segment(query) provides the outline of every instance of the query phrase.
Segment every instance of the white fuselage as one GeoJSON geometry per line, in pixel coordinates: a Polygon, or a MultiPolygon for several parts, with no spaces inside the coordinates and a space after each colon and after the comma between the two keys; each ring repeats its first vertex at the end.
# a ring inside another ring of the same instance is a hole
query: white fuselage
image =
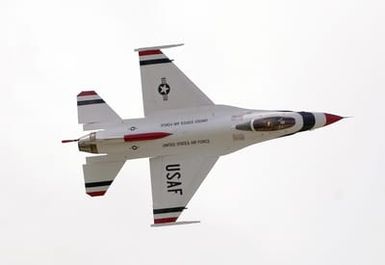
{"type": "Polygon", "coordinates": [[[77,142],[80,151],[101,155],[87,157],[83,168],[85,191],[89,196],[104,196],[126,161],[132,159],[149,157],[153,206],[154,225],[165,225],[174,224],[220,156],[228,154],[253,144],[325,126],[343,118],[329,113],[256,110],[245,109],[223,105],[217,105],[205,94],[163,53],[162,49],[174,47],[181,45],[167,45],[165,46],[147,47],[138,49],[142,88],[144,118],[123,120],[94,90],[82,90],[76,97],[78,121],[89,134],[77,139],[63,140],[62,143],[77,142]]]}
{"type": "MultiPolygon", "coordinates": [[[[94,132],[80,139],[78,148],[82,151],[89,151],[88,146],[93,145],[92,153],[107,154],[117,154],[122,155],[127,159],[162,156],[168,155],[189,154],[223,155],[236,151],[249,145],[296,133],[304,129],[305,118],[299,112],[251,110],[222,105],[216,105],[192,108],[162,111],[145,118],[137,119],[128,119],[112,128],[94,132]],[[253,126],[248,130],[238,128],[241,123],[243,127],[256,121],[263,121],[270,126],[265,119],[284,119],[292,121],[288,128],[282,128],[255,130],[253,126]]],[[[315,122],[310,129],[318,128],[325,125],[326,119],[324,113],[311,113],[315,122]]]]}

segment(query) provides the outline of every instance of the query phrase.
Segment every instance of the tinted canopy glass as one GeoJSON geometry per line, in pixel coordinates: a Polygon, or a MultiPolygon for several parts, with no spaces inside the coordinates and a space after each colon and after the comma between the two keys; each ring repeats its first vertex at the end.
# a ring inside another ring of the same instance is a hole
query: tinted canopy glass
{"type": "Polygon", "coordinates": [[[270,117],[268,118],[256,119],[250,122],[244,123],[237,125],[236,124],[236,129],[240,130],[253,131],[273,131],[285,129],[289,128],[295,125],[295,119],[290,117],[270,117]]]}

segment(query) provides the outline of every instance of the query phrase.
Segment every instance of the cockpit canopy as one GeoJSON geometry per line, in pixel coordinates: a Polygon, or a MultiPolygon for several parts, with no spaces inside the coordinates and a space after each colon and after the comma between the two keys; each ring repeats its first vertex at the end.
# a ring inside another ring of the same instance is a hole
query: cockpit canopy
{"type": "Polygon", "coordinates": [[[249,131],[275,131],[289,128],[295,125],[295,119],[291,117],[270,117],[268,118],[264,118],[252,120],[248,122],[236,125],[236,129],[240,130],[249,131]]]}

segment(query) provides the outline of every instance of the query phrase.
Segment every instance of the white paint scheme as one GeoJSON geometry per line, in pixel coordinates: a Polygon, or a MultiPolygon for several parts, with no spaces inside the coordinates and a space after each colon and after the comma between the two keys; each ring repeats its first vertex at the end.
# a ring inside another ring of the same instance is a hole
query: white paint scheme
{"type": "Polygon", "coordinates": [[[321,127],[325,126],[326,122],[326,118],[324,114],[322,113],[315,112],[314,114],[315,116],[315,124],[313,128],[312,129],[320,128],[321,127]]]}
{"type": "MultiPolygon", "coordinates": [[[[250,145],[307,130],[322,127],[337,120],[327,122],[327,114],[280,111],[252,110],[223,105],[216,105],[185,76],[159,49],[173,47],[181,45],[167,45],[169,46],[152,47],[137,49],[140,53],[143,98],[145,118],[123,120],[93,91],[84,91],[78,95],[78,103],[79,123],[83,124],[85,130],[100,129],[79,139],[79,150],[105,155],[87,158],[83,168],[87,194],[94,196],[104,195],[127,159],[150,157],[150,162],[154,219],[155,225],[175,223],[177,219],[220,156],[233,152],[250,145]],[[167,82],[169,92],[165,100],[158,90],[158,86],[167,82]]],[[[339,120],[340,116],[331,115],[339,120]]]]}

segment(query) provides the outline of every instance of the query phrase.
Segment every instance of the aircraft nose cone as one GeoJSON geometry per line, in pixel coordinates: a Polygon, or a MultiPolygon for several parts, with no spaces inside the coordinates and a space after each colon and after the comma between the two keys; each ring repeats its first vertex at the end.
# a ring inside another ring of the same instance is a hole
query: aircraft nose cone
{"type": "Polygon", "coordinates": [[[325,114],[326,122],[327,123],[323,126],[326,126],[330,124],[334,123],[342,119],[343,119],[343,117],[336,115],[327,113],[323,113],[325,114]]]}

